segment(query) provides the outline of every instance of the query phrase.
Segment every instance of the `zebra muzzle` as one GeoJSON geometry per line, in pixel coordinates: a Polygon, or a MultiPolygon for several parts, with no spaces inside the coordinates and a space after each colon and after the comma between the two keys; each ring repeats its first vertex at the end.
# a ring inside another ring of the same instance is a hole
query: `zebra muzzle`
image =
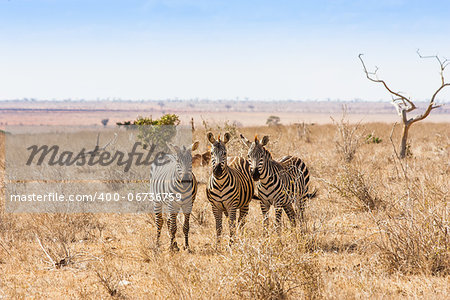
{"type": "Polygon", "coordinates": [[[253,170],[252,174],[253,180],[258,181],[260,178],[260,174],[257,168],[253,170]]]}
{"type": "Polygon", "coordinates": [[[213,168],[213,172],[215,176],[218,176],[222,175],[223,170],[222,169],[222,168],[220,164],[218,165],[217,166],[213,168]]]}
{"type": "Polygon", "coordinates": [[[184,174],[182,178],[182,181],[183,183],[192,182],[192,176],[189,174],[184,174]]]}

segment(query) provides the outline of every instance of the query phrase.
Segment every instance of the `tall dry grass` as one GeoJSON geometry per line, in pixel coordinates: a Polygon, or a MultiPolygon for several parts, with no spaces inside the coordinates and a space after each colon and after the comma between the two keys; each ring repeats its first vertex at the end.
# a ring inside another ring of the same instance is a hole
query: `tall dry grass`
{"type": "MultiPolygon", "coordinates": [[[[275,156],[294,155],[301,157],[311,170],[313,186],[319,189],[318,196],[307,203],[304,223],[296,228],[290,228],[288,220],[283,216],[283,231],[279,234],[274,230],[263,233],[259,203],[252,202],[246,226],[237,233],[235,244],[229,246],[227,240],[216,246],[214,220],[204,190],[210,172],[209,167],[196,167],[194,171],[200,184],[191,222],[191,252],[168,252],[169,238],[163,233],[161,249],[155,246],[156,230],[151,216],[143,214],[40,215],[20,214],[6,214],[2,209],[0,213],[0,298],[69,298],[80,299],[117,298],[124,299],[147,298],[215,298],[219,299],[242,298],[276,299],[353,298],[446,298],[448,294],[449,267],[448,204],[450,130],[447,124],[419,123],[411,132],[411,157],[398,161],[389,138],[393,125],[378,123],[360,125],[355,133],[365,137],[368,132],[382,139],[380,144],[359,143],[349,161],[335,148],[339,129],[336,125],[312,125],[292,126],[238,128],[230,124],[218,126],[208,124],[194,132],[194,138],[202,143],[200,152],[207,150],[206,127],[216,133],[230,131],[233,137],[229,149],[230,155],[246,155],[246,149],[240,142],[237,135],[270,135],[269,149],[275,156]]],[[[398,139],[400,133],[394,130],[393,141],[398,139]]],[[[183,238],[180,231],[176,238],[183,238]]]]}

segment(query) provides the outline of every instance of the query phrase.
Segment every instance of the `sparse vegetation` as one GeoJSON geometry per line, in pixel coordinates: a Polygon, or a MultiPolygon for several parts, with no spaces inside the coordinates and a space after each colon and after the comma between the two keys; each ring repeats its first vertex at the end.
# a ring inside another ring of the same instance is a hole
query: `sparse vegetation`
{"type": "Polygon", "coordinates": [[[82,214],[61,214],[45,214],[33,216],[30,225],[37,243],[42,251],[42,260],[47,264],[49,268],[61,268],[73,265],[88,258],[89,254],[83,251],[79,251],[75,248],[77,243],[91,240],[102,234],[103,227],[93,215],[88,213],[82,214]]]}
{"type": "Polygon", "coordinates": [[[298,231],[279,236],[273,232],[266,236],[258,235],[248,236],[239,240],[233,252],[226,259],[226,264],[231,267],[227,280],[235,284],[236,290],[232,293],[241,298],[264,299],[277,299],[298,298],[313,299],[320,298],[323,286],[321,271],[317,263],[317,259],[307,252],[307,239],[298,231]]]}
{"type": "Polygon", "coordinates": [[[311,136],[310,138],[311,131],[309,127],[311,125],[305,124],[304,122],[300,124],[295,124],[297,127],[297,136],[305,141],[305,142],[310,143],[311,141],[311,136]]]}
{"type": "Polygon", "coordinates": [[[358,165],[354,164],[343,164],[339,169],[336,178],[336,182],[329,185],[344,199],[347,200],[350,207],[360,210],[372,210],[381,207],[383,203],[378,194],[378,188],[382,186],[382,183],[377,182],[375,179],[370,177],[370,175],[363,173],[358,165]]]}
{"type": "Polygon", "coordinates": [[[448,185],[436,185],[431,173],[437,171],[433,168],[417,169],[417,165],[410,166],[410,162],[402,160],[402,156],[397,152],[393,143],[391,134],[391,140],[394,150],[393,162],[399,170],[396,178],[401,183],[399,192],[394,196],[396,201],[392,201],[389,209],[383,216],[374,216],[380,231],[380,238],[377,245],[381,252],[384,264],[388,271],[393,272],[397,271],[406,274],[423,274],[437,276],[445,276],[450,274],[450,254],[449,250],[450,242],[447,209],[448,185]]]}
{"type": "Polygon", "coordinates": [[[276,126],[280,124],[280,117],[272,115],[271,116],[270,115],[266,121],[266,124],[269,126],[276,126]]]}
{"type": "Polygon", "coordinates": [[[344,105],[341,119],[338,122],[331,118],[336,127],[336,132],[335,143],[337,152],[338,152],[346,163],[352,161],[355,156],[357,150],[361,144],[362,134],[360,131],[360,122],[355,125],[349,123],[351,122],[347,118],[347,109],[344,105]]]}
{"type": "MultiPolygon", "coordinates": [[[[159,251],[154,245],[155,227],[152,217],[145,214],[6,214],[0,207],[0,298],[141,298],[189,298],[242,299],[246,298],[281,299],[415,298],[442,299],[447,297],[449,272],[448,166],[450,129],[446,123],[418,123],[410,135],[414,142],[414,156],[400,159],[388,141],[392,126],[388,124],[364,124],[365,132],[374,132],[383,142],[376,145],[363,142],[367,134],[353,132],[352,146],[357,136],[362,136],[351,161],[345,162],[343,151],[336,155],[335,135],[339,124],[308,126],[310,142],[306,143],[296,126],[237,128],[232,125],[220,125],[221,130],[235,131],[247,135],[269,135],[273,143],[267,145],[276,158],[287,154],[300,156],[310,168],[313,185],[319,189],[319,195],[306,203],[304,224],[295,228],[285,225],[280,235],[275,232],[262,233],[262,218],[258,202],[252,201],[245,227],[238,230],[234,245],[228,246],[226,241],[216,247],[214,220],[204,192],[210,169],[196,166],[193,170],[199,182],[198,196],[193,207],[190,242],[192,252],[169,252],[169,238],[163,234],[159,251]],[[36,232],[44,248],[56,263],[70,256],[69,263],[54,268],[36,238],[36,232]],[[63,244],[70,253],[64,251],[63,244]]],[[[194,133],[194,139],[204,141],[205,129],[199,126],[194,133]]],[[[228,151],[232,154],[244,153],[243,146],[236,142],[228,151]]],[[[1,138],[0,143],[0,163],[4,161],[1,138]]],[[[400,127],[393,132],[394,137],[401,135],[400,127]]],[[[355,125],[346,122],[351,133],[355,125]]],[[[183,238],[181,231],[176,238],[183,238]]],[[[224,223],[226,233],[228,222],[224,223]]]]}
{"type": "Polygon", "coordinates": [[[424,274],[430,276],[446,276],[450,274],[450,266],[449,245],[450,247],[448,217],[443,214],[445,210],[443,202],[444,199],[425,199],[419,196],[424,191],[416,190],[413,193],[419,192],[419,195],[413,195],[411,199],[405,198],[395,203],[391,210],[386,212],[382,218],[377,219],[377,224],[380,230],[380,237],[376,244],[380,250],[381,260],[388,272],[392,273],[397,272],[404,274],[424,274]]]}
{"type": "Polygon", "coordinates": [[[132,283],[126,279],[129,277],[123,273],[122,268],[118,267],[113,257],[106,252],[104,258],[96,263],[94,267],[94,272],[100,284],[106,291],[111,297],[118,299],[127,299],[123,291],[128,284],[132,283]]]}

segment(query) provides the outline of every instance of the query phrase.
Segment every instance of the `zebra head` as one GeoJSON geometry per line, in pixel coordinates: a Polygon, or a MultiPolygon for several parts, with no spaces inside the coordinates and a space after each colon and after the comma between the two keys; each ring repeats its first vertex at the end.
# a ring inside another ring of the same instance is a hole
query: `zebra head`
{"type": "Polygon", "coordinates": [[[199,142],[197,141],[188,147],[184,146],[182,148],[176,145],[168,144],[169,148],[175,153],[176,163],[176,174],[177,178],[181,180],[182,183],[192,182],[192,156],[191,152],[196,150],[198,148],[199,142]]]}
{"type": "Polygon", "coordinates": [[[212,145],[211,152],[211,160],[213,171],[214,176],[219,177],[221,176],[227,165],[227,152],[225,144],[229,141],[231,136],[230,133],[226,132],[222,141],[219,135],[216,141],[212,132],[208,132],[207,137],[209,141],[212,145]]]}
{"type": "Polygon", "coordinates": [[[240,136],[245,145],[249,148],[248,153],[248,158],[250,166],[250,170],[253,178],[256,182],[259,180],[262,174],[264,174],[264,166],[267,159],[267,155],[268,151],[264,147],[269,141],[269,136],[264,136],[261,142],[255,134],[254,143],[250,141],[241,134],[240,136]]]}

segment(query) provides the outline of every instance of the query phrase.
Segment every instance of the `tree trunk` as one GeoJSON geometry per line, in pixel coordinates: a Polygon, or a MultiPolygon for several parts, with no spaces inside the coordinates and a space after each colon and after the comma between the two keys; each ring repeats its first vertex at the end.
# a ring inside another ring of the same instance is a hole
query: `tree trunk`
{"type": "Polygon", "coordinates": [[[403,124],[403,132],[401,141],[400,154],[400,158],[404,158],[406,157],[407,145],[407,141],[409,128],[411,124],[403,124]]]}

